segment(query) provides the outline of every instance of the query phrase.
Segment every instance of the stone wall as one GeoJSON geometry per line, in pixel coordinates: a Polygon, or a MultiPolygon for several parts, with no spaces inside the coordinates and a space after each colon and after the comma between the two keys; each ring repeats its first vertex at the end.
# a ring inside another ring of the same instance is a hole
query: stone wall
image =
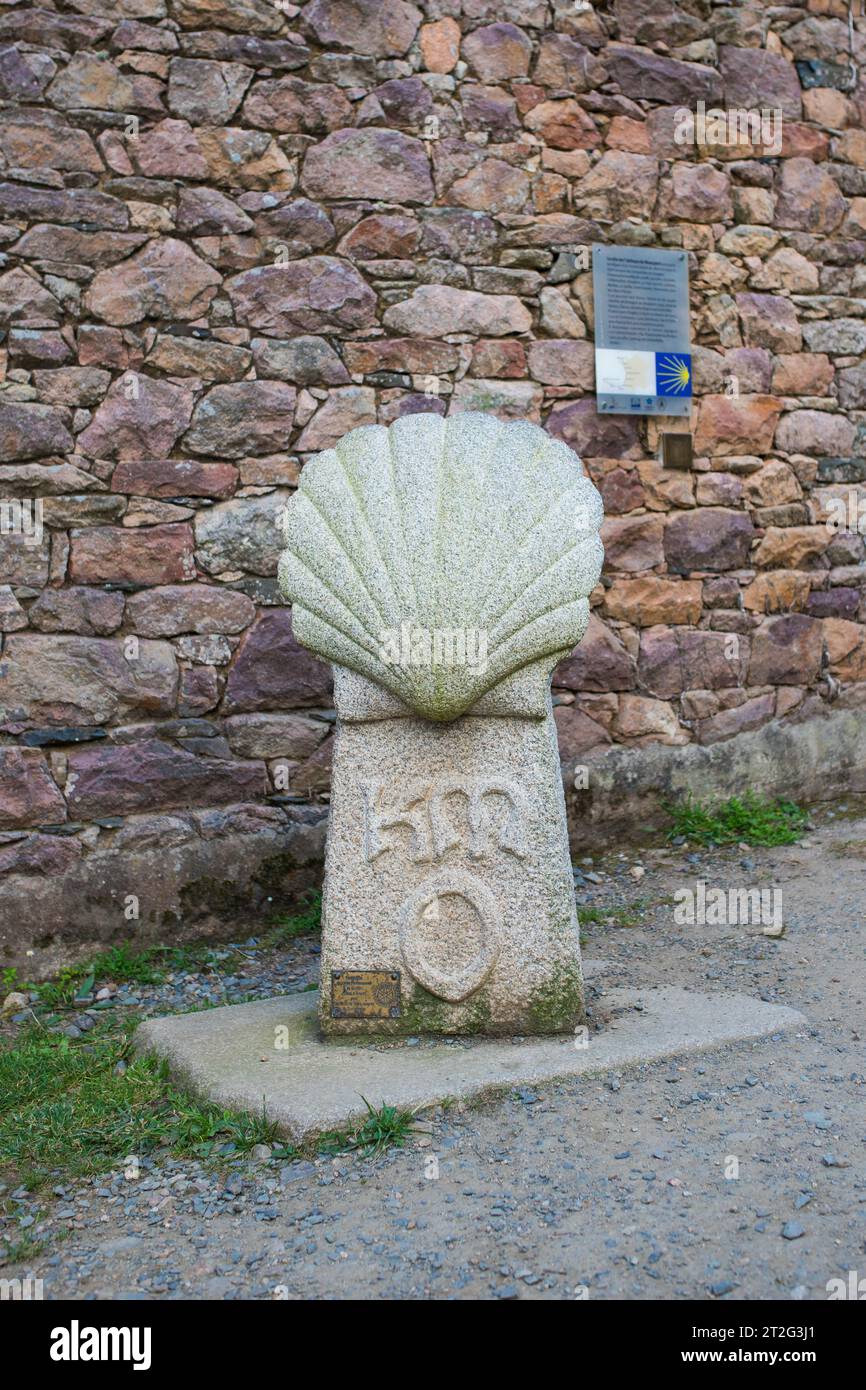
{"type": "Polygon", "coordinates": [[[866,31],[857,0],[803,0],[783,6],[708,0],[433,0],[311,0],[302,6],[257,0],[46,0],[41,9],[6,4],[0,17],[0,357],[0,496],[19,529],[39,500],[44,534],[0,535],[0,949],[10,961],[30,947],[34,971],[71,945],[126,934],[255,930],[319,872],[333,711],[327,670],[299,649],[275,587],[276,517],[306,458],[355,426],[412,412],[480,409],[539,422],[580,452],[605,499],[607,564],[587,639],[554,680],[563,758],[581,763],[722,742],[775,721],[793,722],[860,705],[866,686],[866,599],[856,509],[866,478],[866,31]],[[596,416],[593,397],[593,310],[587,248],[599,240],[689,251],[697,400],[691,473],[661,467],[656,423],[596,416]],[[782,148],[732,146],[712,132],[682,141],[682,110],[699,104],[782,111],[782,148]],[[823,525],[836,496],[854,502],[853,530],[823,525]]]}

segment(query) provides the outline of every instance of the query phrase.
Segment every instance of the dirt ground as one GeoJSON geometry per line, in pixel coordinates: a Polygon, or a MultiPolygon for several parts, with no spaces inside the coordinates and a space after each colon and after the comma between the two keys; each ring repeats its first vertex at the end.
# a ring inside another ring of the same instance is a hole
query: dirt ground
{"type": "Polygon", "coordinates": [[[525,1090],[475,1106],[431,1110],[407,1147],[372,1158],[345,1155],[290,1162],[267,1156],[221,1176],[188,1161],[157,1160],[135,1180],[116,1174],[64,1189],[49,1208],[51,1229],[68,1233],[25,1267],[3,1268],[4,1277],[42,1277],[45,1298],[680,1299],[696,1298],[826,1300],[828,1280],[866,1274],[866,901],[866,818],[843,807],[818,813],[804,844],[777,849],[697,850],[692,846],[611,855],[580,867],[599,882],[577,882],[578,907],[584,906],[585,956],[608,961],[591,1006],[603,1022],[605,984],[671,984],[707,991],[737,990],[800,1009],[809,1024],[793,1034],[593,1078],[525,1090]],[[675,921],[674,894],[701,881],[709,887],[777,888],[782,894],[785,936],[773,940],[759,924],[698,926],[675,921]]]}

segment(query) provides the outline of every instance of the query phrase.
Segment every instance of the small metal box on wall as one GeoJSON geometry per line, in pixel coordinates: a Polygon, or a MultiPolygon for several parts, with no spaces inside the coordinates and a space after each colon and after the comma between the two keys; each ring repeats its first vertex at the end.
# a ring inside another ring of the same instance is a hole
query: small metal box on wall
{"type": "Polygon", "coordinates": [[[664,467],[682,470],[690,470],[693,465],[693,437],[691,433],[678,433],[666,431],[660,434],[660,445],[661,461],[664,467]]]}

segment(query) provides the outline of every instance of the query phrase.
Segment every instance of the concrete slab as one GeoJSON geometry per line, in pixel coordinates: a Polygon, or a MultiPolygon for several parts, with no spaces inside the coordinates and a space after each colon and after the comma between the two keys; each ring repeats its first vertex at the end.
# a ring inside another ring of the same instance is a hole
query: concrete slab
{"type": "Polygon", "coordinates": [[[166,1057],[173,1074],[203,1096],[229,1108],[266,1113],[293,1141],[326,1129],[340,1128],[365,1114],[363,1096],[376,1106],[386,1103],[416,1109],[449,1097],[466,1098],[491,1090],[610,1071],[783,1032],[807,1023],[798,1011],[734,993],[706,994],[675,988],[613,988],[604,990],[601,1001],[611,1021],[583,1046],[580,1038],[474,1039],[369,1042],[349,1039],[321,1040],[317,1023],[318,993],[313,992],[145,1021],[134,1034],[137,1049],[166,1057]]]}

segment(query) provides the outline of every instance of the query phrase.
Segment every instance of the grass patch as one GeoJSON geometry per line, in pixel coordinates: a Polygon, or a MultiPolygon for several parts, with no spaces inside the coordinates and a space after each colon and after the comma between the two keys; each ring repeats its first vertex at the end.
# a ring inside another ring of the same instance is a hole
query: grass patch
{"type": "Polygon", "coordinates": [[[271,928],[261,939],[261,944],[268,947],[278,947],[300,936],[315,932],[321,929],[322,897],[321,890],[308,890],[301,896],[299,910],[294,914],[273,916],[271,928]]]}
{"type": "Polygon", "coordinates": [[[46,1242],[42,1240],[31,1238],[26,1235],[19,1240],[7,1242],[0,1252],[0,1265],[32,1261],[44,1253],[46,1249],[46,1242]]]}
{"type": "Polygon", "coordinates": [[[157,985],[163,983],[169,974],[184,970],[201,970],[210,968],[216,961],[215,951],[202,945],[182,946],[153,946],[136,950],[128,941],[111,947],[85,962],[63,968],[53,979],[39,982],[20,982],[16,967],[8,968],[3,973],[3,987],[8,990],[22,990],[37,996],[38,1004],[51,1010],[72,1008],[86,1001],[101,982],[157,985]]]}
{"type": "Polygon", "coordinates": [[[106,1023],[75,1040],[34,1027],[21,1032],[13,1047],[0,1051],[0,1169],[13,1172],[16,1183],[35,1189],[48,1181],[98,1173],[118,1165],[132,1155],[143,1157],[166,1145],[174,1155],[211,1159],[249,1151],[255,1144],[273,1142],[277,1129],[262,1116],[238,1114],[196,1099],[169,1082],[165,1065],[155,1059],[131,1054],[129,1033],[106,1023]]]}
{"type": "MultiPolygon", "coordinates": [[[[21,980],[16,967],[6,967],[0,973],[0,985],[4,992],[20,990],[37,996],[37,1005],[53,1010],[71,1009],[82,1004],[103,981],[119,984],[156,985],[164,983],[169,975],[185,971],[205,971],[219,964],[220,957],[215,949],[203,944],[167,946],[155,945],[137,949],[131,942],[120,942],[86,961],[66,967],[50,980],[33,983],[21,980]]],[[[294,915],[273,917],[270,930],[259,939],[260,947],[277,948],[300,936],[320,930],[322,895],[320,890],[309,890],[301,897],[299,910],[294,915]]]]}
{"type": "MultiPolygon", "coordinates": [[[[67,1010],[92,1008],[92,995],[102,982],[160,985],[170,973],[216,967],[223,955],[204,945],[136,948],[127,941],[111,947],[85,963],[65,968],[54,979],[34,984],[20,982],[15,968],[5,968],[0,976],[4,991],[23,990],[35,995],[33,1023],[22,1027],[9,1046],[0,1047],[0,1175],[10,1190],[22,1185],[32,1191],[120,1167],[132,1156],[144,1159],[156,1152],[224,1164],[262,1144],[270,1145],[274,1159],[295,1158],[301,1150],[279,1138],[276,1126],[264,1116],[234,1112],[199,1100],[171,1082],[165,1062],[133,1052],[130,1039],[138,1020],[125,1024],[115,1011],[100,1012],[95,1026],[76,1039],[48,1029],[67,1010]]],[[[313,1150],[324,1154],[355,1150],[366,1155],[404,1144],[414,1117],[392,1106],[371,1107],[365,1100],[368,1115],[358,1127],[321,1135],[313,1150]]],[[[295,915],[276,919],[272,931],[258,944],[273,948],[318,928],[321,920],[321,893],[310,891],[295,915]]],[[[0,1264],[36,1253],[38,1243],[23,1233],[0,1250],[0,1264]]]]}
{"type": "Polygon", "coordinates": [[[667,833],[669,840],[683,836],[689,841],[708,847],[742,842],[750,845],[769,847],[796,843],[808,826],[808,812],[794,803],[783,799],[761,798],[748,791],[742,798],[734,797],[713,807],[688,797],[679,803],[662,802],[664,808],[672,818],[672,824],[667,833]]]}
{"type": "Polygon", "coordinates": [[[373,1107],[362,1095],[368,1115],[356,1130],[330,1131],[321,1134],[316,1145],[321,1154],[333,1155],[350,1150],[356,1150],[367,1156],[380,1153],[390,1147],[403,1147],[414,1122],[414,1113],[384,1104],[378,1108],[373,1107]]]}
{"type": "Polygon", "coordinates": [[[632,928],[640,925],[643,914],[651,904],[648,899],[638,899],[631,903],[618,906],[597,907],[593,906],[582,906],[577,910],[581,924],[611,925],[620,928],[632,928]]]}
{"type": "MultiPolygon", "coordinates": [[[[107,1020],[79,1040],[48,1032],[37,1025],[21,1031],[14,1045],[0,1051],[0,1174],[10,1190],[22,1185],[32,1192],[124,1166],[134,1157],[143,1160],[157,1151],[179,1158],[191,1158],[222,1165],[249,1152],[256,1144],[270,1145],[273,1159],[284,1161],[298,1157],[303,1150],[281,1139],[274,1124],[263,1114],[237,1113],[198,1099],[171,1083],[164,1062],[131,1052],[129,1033],[107,1020]]],[[[414,1124],[414,1113],[384,1104],[377,1108],[365,1101],[367,1115],[357,1127],[326,1132],[312,1142],[312,1152],[330,1156],[353,1150],[367,1157],[405,1144],[414,1124]]],[[[0,1265],[37,1254],[42,1245],[23,1233],[17,1242],[8,1238],[0,1250],[0,1265]]],[[[6,1197],[5,1206],[11,1215],[15,1207],[6,1197]]]]}
{"type": "MultiPolygon", "coordinates": [[[[237,1113],[198,1099],[171,1083],[165,1062],[131,1052],[130,1033],[107,1019],[78,1040],[47,1031],[37,1024],[21,1031],[13,1046],[0,1050],[0,1175],[8,1190],[0,1205],[14,1223],[16,1207],[7,1194],[21,1185],[32,1192],[115,1169],[154,1155],[197,1159],[223,1167],[261,1143],[271,1147],[273,1160],[288,1161],[306,1152],[330,1156],[354,1150],[366,1158],[405,1144],[414,1124],[414,1114],[383,1103],[378,1109],[365,1100],[367,1115],[357,1127],[323,1133],[305,1150],[281,1139],[274,1124],[263,1114],[237,1113]]],[[[46,1242],[22,1232],[16,1240],[10,1231],[0,1244],[0,1266],[32,1258],[43,1252],[46,1242]]]]}

